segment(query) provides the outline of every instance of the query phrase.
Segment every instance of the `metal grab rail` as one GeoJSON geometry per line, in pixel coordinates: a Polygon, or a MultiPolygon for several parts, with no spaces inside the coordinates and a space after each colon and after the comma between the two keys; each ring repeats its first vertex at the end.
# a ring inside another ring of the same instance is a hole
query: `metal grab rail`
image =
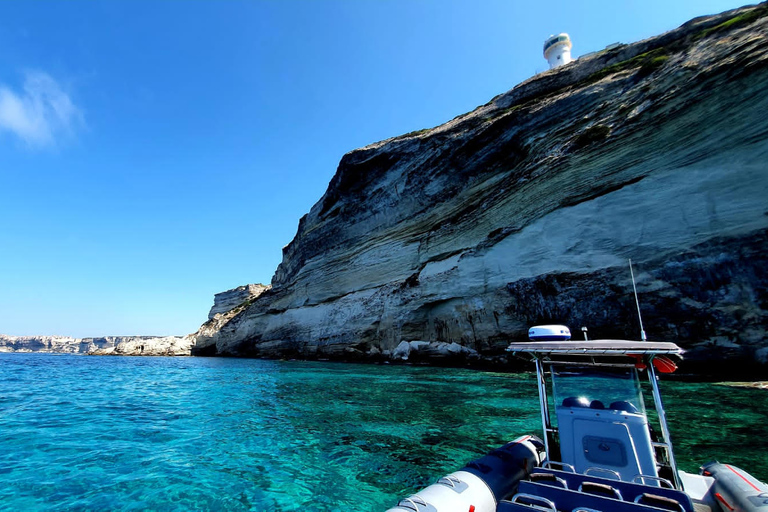
{"type": "Polygon", "coordinates": [[[457,493],[461,493],[469,487],[467,483],[458,478],[454,476],[448,475],[450,476],[444,476],[437,480],[436,484],[443,485],[451,489],[457,493]]]}
{"type": "Polygon", "coordinates": [[[594,466],[586,469],[583,474],[586,475],[603,472],[611,475],[616,478],[611,478],[615,480],[621,481],[621,475],[617,471],[599,467],[594,467],[594,466]]]}
{"type": "Polygon", "coordinates": [[[456,483],[457,484],[461,482],[458,478],[451,476],[446,476],[439,479],[438,482],[439,483],[452,487],[456,487],[456,483]]]}
{"type": "MultiPolygon", "coordinates": [[[[660,484],[664,484],[670,489],[674,489],[672,482],[667,479],[661,477],[646,475],[638,474],[633,477],[632,483],[639,483],[645,485],[645,480],[648,479],[658,482],[660,484]]],[[[662,485],[659,487],[663,487],[662,485]]]]}
{"type": "Polygon", "coordinates": [[[434,507],[431,507],[424,499],[417,495],[412,495],[411,497],[402,499],[398,503],[397,507],[407,508],[412,510],[415,512],[420,512],[420,510],[429,511],[434,509],[434,507]],[[420,507],[425,507],[422,509],[418,508],[420,507]]]}
{"type": "Polygon", "coordinates": [[[551,465],[559,465],[562,469],[560,470],[565,470],[567,467],[571,473],[576,473],[574,466],[570,464],[562,462],[555,461],[551,461],[547,460],[542,464],[542,468],[555,469],[551,465]]]}
{"type": "Polygon", "coordinates": [[[547,512],[557,512],[555,505],[551,500],[535,495],[524,493],[519,493],[512,497],[511,503],[514,503],[528,506],[531,508],[547,512]],[[528,500],[528,503],[519,501],[519,499],[528,500]],[[536,504],[537,502],[542,504],[545,506],[538,505],[536,504]]]}

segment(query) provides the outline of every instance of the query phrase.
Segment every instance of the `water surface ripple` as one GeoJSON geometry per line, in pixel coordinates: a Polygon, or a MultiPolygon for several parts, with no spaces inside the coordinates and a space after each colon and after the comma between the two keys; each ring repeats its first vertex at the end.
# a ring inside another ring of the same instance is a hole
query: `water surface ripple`
{"type": "MultiPolygon", "coordinates": [[[[508,440],[540,430],[535,381],[530,374],[512,375],[455,369],[201,358],[159,358],[97,357],[43,354],[0,354],[0,510],[219,510],[286,511],[385,510],[400,498],[508,440]]],[[[739,465],[764,480],[768,477],[768,391],[703,384],[662,382],[676,451],[681,467],[690,471],[712,458],[739,465]]]]}

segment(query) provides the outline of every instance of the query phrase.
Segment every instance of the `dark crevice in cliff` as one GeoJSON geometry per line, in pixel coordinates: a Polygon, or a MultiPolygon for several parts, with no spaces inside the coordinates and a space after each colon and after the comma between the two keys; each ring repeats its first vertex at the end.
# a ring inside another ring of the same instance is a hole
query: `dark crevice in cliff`
{"type": "Polygon", "coordinates": [[[357,202],[371,184],[375,184],[379,180],[396,164],[399,159],[397,155],[390,153],[379,153],[372,156],[365,151],[358,151],[347,154],[343,157],[325,195],[319,215],[320,219],[327,218],[330,213],[337,215],[341,214],[343,206],[340,202],[343,197],[343,203],[352,203],[357,202]]]}
{"type": "Polygon", "coordinates": [[[204,357],[213,357],[219,355],[216,345],[212,344],[207,346],[199,347],[192,347],[191,355],[195,356],[204,357]]]}
{"type": "Polygon", "coordinates": [[[625,182],[614,184],[607,183],[602,186],[597,186],[588,191],[586,195],[574,197],[567,197],[560,205],[562,208],[574,206],[587,201],[591,201],[599,197],[613,193],[624,188],[638,183],[643,180],[646,176],[637,176],[630,179],[625,182]]]}

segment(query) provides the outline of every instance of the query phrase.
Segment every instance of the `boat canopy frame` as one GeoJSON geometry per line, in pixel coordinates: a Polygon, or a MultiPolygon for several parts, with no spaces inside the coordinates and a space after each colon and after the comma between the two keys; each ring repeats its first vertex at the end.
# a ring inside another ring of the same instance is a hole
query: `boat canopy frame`
{"type": "Polygon", "coordinates": [[[558,431],[551,425],[544,365],[629,368],[636,368],[641,360],[648,372],[648,379],[651,385],[655,408],[661,428],[662,442],[653,442],[654,447],[666,449],[668,463],[671,468],[675,487],[682,490],[682,484],[674,455],[665,412],[658,384],[658,379],[653,361],[656,356],[670,356],[681,357],[684,351],[674,343],[664,342],[617,340],[593,340],[589,341],[562,341],[516,342],[509,345],[506,351],[516,354],[526,354],[533,359],[536,369],[545,448],[549,458],[550,450],[550,439],[558,431]],[[636,362],[627,362],[628,357],[636,358],[636,362]]]}

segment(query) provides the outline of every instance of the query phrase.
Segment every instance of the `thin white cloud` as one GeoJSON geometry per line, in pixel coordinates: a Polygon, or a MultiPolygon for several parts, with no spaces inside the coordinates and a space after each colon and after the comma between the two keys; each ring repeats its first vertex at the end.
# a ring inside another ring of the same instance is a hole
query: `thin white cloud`
{"type": "Polygon", "coordinates": [[[39,71],[26,72],[22,92],[17,92],[0,83],[0,131],[9,131],[31,146],[38,147],[55,145],[57,141],[63,137],[71,136],[75,127],[82,122],[82,114],[55,80],[46,73],[39,71]]]}

